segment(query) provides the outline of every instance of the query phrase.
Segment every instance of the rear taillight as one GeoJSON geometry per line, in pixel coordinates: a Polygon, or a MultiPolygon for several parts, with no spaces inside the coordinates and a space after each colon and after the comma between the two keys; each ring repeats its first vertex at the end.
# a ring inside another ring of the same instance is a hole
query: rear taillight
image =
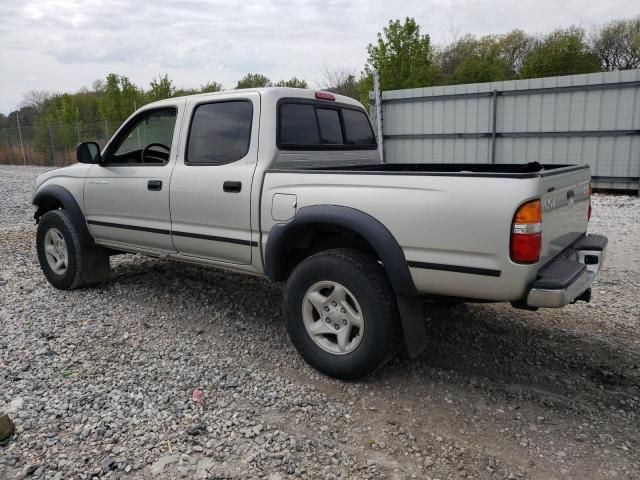
{"type": "Polygon", "coordinates": [[[588,220],[589,222],[592,214],[591,194],[592,196],[592,186],[590,182],[589,187],[589,197],[588,216],[588,220]]]}
{"type": "Polygon", "coordinates": [[[514,216],[511,233],[510,252],[511,259],[515,262],[522,263],[535,263],[539,260],[542,242],[542,236],[541,232],[542,222],[542,212],[540,200],[534,200],[524,204],[519,208],[514,216]]]}

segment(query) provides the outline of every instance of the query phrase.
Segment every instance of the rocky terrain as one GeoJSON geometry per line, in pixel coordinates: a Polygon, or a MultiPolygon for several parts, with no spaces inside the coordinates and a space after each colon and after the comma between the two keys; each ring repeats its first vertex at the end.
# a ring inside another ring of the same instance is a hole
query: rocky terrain
{"type": "Polygon", "coordinates": [[[40,271],[34,248],[35,229],[29,199],[39,168],[0,166],[0,410],[11,413],[17,433],[0,445],[0,478],[68,478],[351,479],[640,479],[640,199],[627,196],[595,195],[591,231],[610,236],[608,259],[594,289],[594,300],[557,310],[521,311],[502,304],[425,308],[430,341],[429,349],[414,361],[395,359],[365,381],[348,383],[329,379],[306,366],[289,342],[281,315],[281,287],[265,280],[133,255],[113,257],[113,280],[93,288],[62,292],[50,286],[40,271]]]}

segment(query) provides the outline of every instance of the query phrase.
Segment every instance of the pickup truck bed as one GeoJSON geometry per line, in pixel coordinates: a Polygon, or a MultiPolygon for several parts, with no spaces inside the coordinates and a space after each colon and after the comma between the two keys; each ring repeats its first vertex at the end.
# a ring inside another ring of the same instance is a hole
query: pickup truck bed
{"type": "MultiPolygon", "coordinates": [[[[372,216],[383,224],[398,242],[407,260],[415,287],[420,294],[449,296],[486,301],[505,301],[518,302],[527,297],[531,283],[537,278],[539,269],[585,234],[588,220],[589,196],[589,170],[587,166],[549,165],[424,164],[373,164],[322,168],[314,166],[291,168],[297,161],[289,155],[286,162],[275,161],[273,168],[266,171],[263,189],[266,198],[284,194],[296,199],[297,210],[326,202],[327,197],[339,205],[345,205],[372,216]],[[505,254],[510,248],[511,222],[503,219],[512,219],[519,205],[538,197],[542,204],[542,245],[539,262],[532,264],[516,264],[505,254]]],[[[270,203],[265,203],[261,215],[266,236],[274,223],[270,203]]]]}
{"type": "MultiPolygon", "coordinates": [[[[584,169],[584,166],[551,164],[543,165],[536,162],[525,164],[489,164],[479,163],[475,164],[437,163],[424,163],[388,163],[343,165],[331,167],[314,166],[312,165],[302,168],[306,171],[347,171],[365,173],[394,174],[405,174],[459,176],[471,175],[482,176],[514,176],[518,178],[527,178],[547,175],[574,170],[584,169]]],[[[287,169],[281,164],[276,162],[276,169],[287,169]]]]}

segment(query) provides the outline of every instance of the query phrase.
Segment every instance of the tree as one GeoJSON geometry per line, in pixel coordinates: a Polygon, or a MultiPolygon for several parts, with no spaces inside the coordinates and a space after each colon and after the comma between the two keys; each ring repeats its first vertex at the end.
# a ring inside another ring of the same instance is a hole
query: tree
{"type": "Polygon", "coordinates": [[[471,35],[464,36],[437,50],[434,57],[438,72],[438,84],[465,83],[496,81],[517,78],[523,60],[531,49],[535,39],[521,30],[515,30],[503,35],[489,35],[478,38],[471,35]]]}
{"type": "Polygon", "coordinates": [[[337,67],[332,69],[326,66],[324,68],[324,78],[320,85],[322,89],[338,94],[347,96],[360,101],[367,109],[369,104],[369,93],[373,88],[373,83],[371,75],[362,72],[359,79],[356,76],[356,70],[348,67],[337,67]]]}
{"type": "Polygon", "coordinates": [[[124,119],[125,118],[136,110],[140,106],[144,103],[142,90],[134,84],[125,76],[120,76],[120,82],[121,94],[120,103],[121,101],[120,109],[124,119]]]}
{"type": "MultiPolygon", "coordinates": [[[[94,81],[94,85],[99,86],[102,90],[98,92],[99,104],[99,119],[103,122],[104,126],[107,131],[102,130],[102,134],[110,134],[126,118],[138,107],[145,103],[145,98],[141,89],[135,85],[125,76],[112,73],[106,76],[105,80],[101,85],[94,81]]],[[[151,83],[153,87],[148,97],[151,101],[162,98],[166,98],[159,93],[157,85],[162,85],[154,79],[151,83]],[[156,83],[156,91],[152,90],[156,83]]],[[[166,76],[164,79],[170,82],[166,76]]]]}
{"type": "Polygon", "coordinates": [[[515,30],[498,37],[499,51],[500,58],[504,61],[508,70],[508,78],[517,78],[525,59],[535,45],[535,38],[521,30],[515,30]]]}
{"type": "Polygon", "coordinates": [[[271,80],[264,75],[256,73],[249,73],[239,80],[236,86],[236,89],[266,87],[271,85],[271,80]]]}
{"type": "Polygon", "coordinates": [[[403,23],[399,20],[391,21],[378,36],[376,44],[368,44],[367,50],[369,55],[365,69],[366,75],[370,75],[375,70],[379,71],[382,90],[388,90],[429,86],[433,84],[435,72],[432,62],[432,53],[429,36],[420,34],[420,27],[413,18],[407,17],[403,23]]]}
{"type": "Polygon", "coordinates": [[[524,60],[520,73],[520,78],[531,78],[588,73],[601,71],[600,59],[591,50],[586,42],[584,29],[577,27],[571,27],[567,29],[557,30],[551,33],[538,42],[524,60]]]}
{"type": "Polygon", "coordinates": [[[338,67],[331,69],[325,65],[324,70],[324,78],[320,88],[335,93],[351,97],[352,98],[359,98],[360,91],[359,87],[359,83],[356,77],[356,70],[345,67],[338,67]]]}
{"type": "Polygon", "coordinates": [[[250,88],[273,87],[307,88],[309,87],[305,80],[294,77],[288,80],[281,80],[275,83],[272,82],[269,78],[262,74],[249,73],[239,80],[236,86],[236,89],[250,88]]]}
{"type": "Polygon", "coordinates": [[[505,62],[498,58],[491,58],[475,55],[464,59],[457,67],[454,73],[454,82],[458,84],[487,82],[504,80],[506,77],[507,67],[505,62]]]}
{"type": "Polygon", "coordinates": [[[223,86],[220,82],[211,81],[201,85],[199,88],[183,88],[175,90],[173,96],[183,96],[203,93],[207,93],[218,92],[223,90],[223,86]]]}
{"type": "Polygon", "coordinates": [[[155,101],[164,99],[172,97],[175,93],[176,89],[171,80],[169,79],[168,74],[164,74],[163,76],[155,77],[151,80],[150,85],[150,90],[146,94],[150,101],[155,101]]]}
{"type": "Polygon", "coordinates": [[[595,29],[591,39],[593,46],[594,53],[599,57],[603,70],[608,71],[640,68],[640,16],[633,19],[614,21],[603,26],[595,29]]]}
{"type": "Polygon", "coordinates": [[[293,77],[288,80],[282,80],[272,85],[267,85],[270,86],[280,87],[301,88],[308,88],[308,85],[306,81],[302,79],[298,79],[297,77],[293,77]]]}
{"type": "Polygon", "coordinates": [[[73,96],[69,94],[63,94],[60,98],[60,102],[56,112],[57,128],[58,135],[67,149],[72,148],[80,142],[79,133],[81,129],[81,125],[79,109],[74,100],[73,96]]]}
{"type": "Polygon", "coordinates": [[[47,102],[51,99],[52,95],[49,91],[38,91],[32,90],[23,95],[23,100],[21,106],[28,106],[34,108],[36,112],[40,114],[43,112],[46,106],[47,102]]]}
{"type": "Polygon", "coordinates": [[[120,111],[120,99],[121,95],[120,82],[120,76],[111,72],[106,78],[104,83],[103,94],[101,97],[100,108],[100,116],[103,121],[118,121],[123,118],[120,111]]]}
{"type": "Polygon", "coordinates": [[[472,35],[467,35],[463,37],[454,39],[450,44],[435,49],[434,54],[434,60],[437,70],[437,84],[448,84],[455,83],[455,73],[457,68],[468,58],[475,56],[479,56],[481,53],[478,47],[478,41],[476,37],[472,35]]]}
{"type": "Polygon", "coordinates": [[[223,86],[220,82],[211,81],[201,85],[198,93],[207,93],[218,92],[224,90],[223,86]]]}

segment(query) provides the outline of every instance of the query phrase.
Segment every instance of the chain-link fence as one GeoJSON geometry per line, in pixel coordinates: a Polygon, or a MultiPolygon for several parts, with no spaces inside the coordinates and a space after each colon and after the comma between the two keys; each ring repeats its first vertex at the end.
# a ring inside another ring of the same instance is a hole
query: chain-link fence
{"type": "Polygon", "coordinates": [[[122,121],[112,122],[105,121],[86,124],[81,122],[70,124],[48,123],[41,123],[31,126],[0,127],[0,163],[19,165],[61,166],[76,162],[75,150],[78,143],[85,141],[97,141],[102,148],[123,122],[122,121]]]}

